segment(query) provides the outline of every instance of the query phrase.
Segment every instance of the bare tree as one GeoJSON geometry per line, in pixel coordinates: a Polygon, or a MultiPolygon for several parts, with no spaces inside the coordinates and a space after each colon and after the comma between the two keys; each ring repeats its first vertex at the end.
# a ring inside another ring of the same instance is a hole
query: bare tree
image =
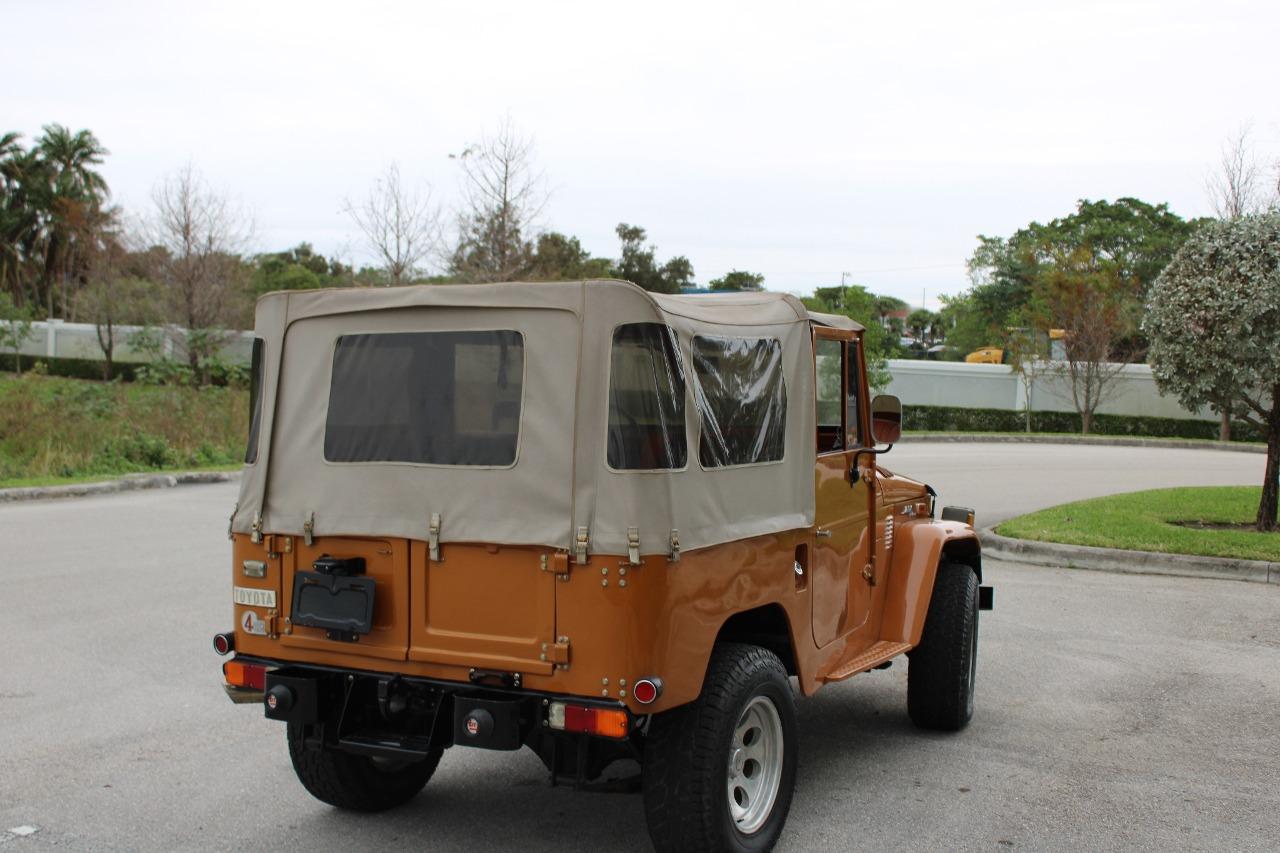
{"type": "Polygon", "coordinates": [[[151,276],[163,288],[171,306],[171,315],[186,327],[181,344],[195,379],[202,384],[208,379],[208,365],[225,341],[225,327],[236,317],[238,299],[244,291],[246,269],[240,254],[247,250],[253,234],[253,221],[226,196],[214,191],[191,163],[164,178],[152,191],[153,215],[144,228],[144,240],[158,251],[149,252],[152,262],[151,276]]]}
{"type": "MultiPolygon", "coordinates": [[[[1268,206],[1263,197],[1265,177],[1263,169],[1256,156],[1250,137],[1252,129],[1249,124],[1245,124],[1223,143],[1218,169],[1206,178],[1206,190],[1217,219],[1231,221],[1263,210],[1268,206]]],[[[1233,410],[1232,400],[1215,401],[1214,406],[1220,413],[1219,441],[1230,441],[1233,410]]]]}
{"type": "Polygon", "coordinates": [[[425,261],[439,249],[441,235],[441,215],[439,207],[433,204],[429,185],[421,193],[403,183],[397,163],[392,163],[385,174],[376,180],[367,197],[357,205],[348,199],[344,203],[344,209],[364,235],[367,247],[378,257],[386,273],[388,284],[394,286],[408,284],[420,271],[425,261]]]}
{"type": "Polygon", "coordinates": [[[99,346],[103,353],[103,380],[112,380],[115,353],[120,340],[120,325],[148,325],[158,321],[160,295],[152,282],[128,274],[125,269],[127,251],[124,238],[118,228],[118,214],[111,210],[111,225],[98,233],[88,247],[85,270],[85,285],[77,301],[77,311],[90,322],[94,323],[99,346]]]}
{"type": "Polygon", "coordinates": [[[1265,177],[1250,140],[1251,126],[1245,125],[1223,144],[1218,170],[1210,174],[1206,180],[1206,189],[1215,214],[1219,219],[1230,220],[1261,211],[1267,207],[1262,197],[1265,177]]]}
{"type": "Polygon", "coordinates": [[[1044,313],[1044,327],[1051,325],[1064,331],[1065,361],[1051,363],[1049,375],[1062,383],[1082,420],[1082,433],[1090,433],[1097,408],[1118,390],[1118,380],[1126,364],[1118,346],[1136,326],[1133,301],[1127,298],[1123,280],[1112,263],[1098,261],[1085,249],[1078,249],[1059,258],[1037,281],[1035,298],[1044,313]]]}
{"type": "Polygon", "coordinates": [[[549,198],[545,177],[535,166],[533,139],[520,135],[508,117],[493,136],[484,135],[460,154],[450,156],[458,160],[462,173],[463,206],[458,215],[458,238],[450,263],[451,272],[463,280],[482,281],[512,280],[528,274],[533,264],[533,241],[538,220],[549,198]]]}

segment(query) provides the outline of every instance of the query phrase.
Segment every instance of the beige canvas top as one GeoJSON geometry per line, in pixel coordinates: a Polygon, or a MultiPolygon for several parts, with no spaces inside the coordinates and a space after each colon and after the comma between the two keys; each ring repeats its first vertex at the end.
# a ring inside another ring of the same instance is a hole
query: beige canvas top
{"type": "Polygon", "coordinates": [[[577,531],[586,528],[592,552],[627,553],[629,527],[638,529],[642,554],[668,553],[673,530],[685,550],[813,524],[815,413],[811,323],[855,331],[862,327],[843,316],[811,314],[795,296],[768,292],[677,296],[652,294],[620,280],[297,291],[268,294],[258,302],[255,329],[263,342],[262,411],[257,460],[246,467],[232,530],[301,535],[309,521],[315,535],[374,535],[429,539],[432,515],[439,515],[438,541],[538,545],[572,550],[577,531]],[[326,460],[325,433],[335,349],[339,336],[424,331],[459,332],[513,329],[523,339],[523,383],[515,464],[499,466],[433,465],[397,462],[335,462],[326,460]],[[779,342],[786,399],[784,451],[779,461],[705,469],[698,456],[700,428],[692,370],[686,390],[685,425],[689,459],[681,470],[617,471],[606,462],[611,345],[616,327],[630,323],[664,323],[675,333],[682,363],[692,364],[693,338],[768,339],[779,342]]]}

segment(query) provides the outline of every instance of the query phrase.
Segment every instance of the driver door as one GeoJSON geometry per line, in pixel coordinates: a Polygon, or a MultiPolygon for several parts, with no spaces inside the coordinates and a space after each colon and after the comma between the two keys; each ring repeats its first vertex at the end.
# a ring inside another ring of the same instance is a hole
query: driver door
{"type": "Polygon", "coordinates": [[[814,344],[817,417],[817,439],[815,469],[816,509],[812,567],[811,571],[813,639],[820,648],[859,629],[866,623],[870,611],[871,589],[863,570],[869,566],[871,549],[869,519],[870,496],[868,484],[862,476],[852,477],[855,450],[861,446],[859,403],[861,385],[857,354],[858,341],[851,332],[816,326],[814,344]]]}

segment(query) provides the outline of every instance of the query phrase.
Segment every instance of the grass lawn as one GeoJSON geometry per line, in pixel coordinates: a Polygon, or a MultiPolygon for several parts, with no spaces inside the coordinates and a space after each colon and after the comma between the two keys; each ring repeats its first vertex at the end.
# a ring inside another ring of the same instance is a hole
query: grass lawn
{"type": "MultiPolygon", "coordinates": [[[[1222,444],[1215,439],[1191,438],[1172,436],[1167,437],[1146,435],[1117,435],[1094,433],[1083,435],[1077,432],[1038,432],[1010,431],[1005,432],[989,431],[923,430],[903,430],[904,438],[917,437],[928,435],[961,436],[971,439],[980,439],[985,437],[1000,438],[1011,437],[1032,440],[1052,440],[1065,438],[1075,440],[1092,441],[1104,444],[1118,440],[1131,439],[1181,443],[1193,448],[1210,444],[1222,444]]],[[[1241,445],[1255,445],[1266,448],[1263,442],[1232,442],[1241,445]]]]}
{"type": "MultiPolygon", "coordinates": [[[[17,488],[55,486],[99,482],[117,479],[127,474],[102,474],[95,475],[60,477],[51,476],[20,478],[0,479],[0,488],[17,488]]],[[[239,471],[243,466],[239,464],[228,464],[226,465],[198,466],[183,466],[171,469],[151,471],[144,473],[178,473],[212,471],[219,472],[239,471]]]]}
{"type": "Polygon", "coordinates": [[[1280,561],[1280,533],[1264,533],[1243,529],[1214,529],[1214,525],[1251,524],[1256,517],[1261,487],[1187,487],[1130,493],[1065,504],[1012,519],[997,526],[996,533],[1008,537],[1079,545],[1194,555],[1280,561]],[[1188,522],[1209,527],[1184,526],[1188,522]]]}
{"type": "Polygon", "coordinates": [[[239,388],[162,386],[53,377],[30,373],[20,376],[0,372],[0,486],[47,485],[109,479],[128,473],[207,469],[234,469],[243,457],[248,418],[249,391],[239,388]]]}

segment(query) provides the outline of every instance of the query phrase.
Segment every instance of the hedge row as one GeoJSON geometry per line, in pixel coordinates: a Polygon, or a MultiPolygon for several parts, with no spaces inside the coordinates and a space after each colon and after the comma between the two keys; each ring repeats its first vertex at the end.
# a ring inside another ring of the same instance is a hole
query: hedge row
{"type": "MultiPolygon", "coordinates": [[[[103,361],[93,359],[63,358],[47,358],[24,355],[21,362],[23,373],[32,370],[38,363],[42,366],[36,369],[46,375],[80,379],[101,380],[103,376],[103,361]]],[[[113,365],[112,376],[123,381],[133,381],[138,364],[117,362],[113,365]]],[[[15,372],[15,360],[13,354],[0,354],[0,371],[15,372]]]]}
{"type": "MultiPolygon", "coordinates": [[[[1027,428],[1025,413],[1016,411],[904,405],[904,430],[946,432],[1024,432],[1027,428]]],[[[1220,425],[1216,422],[1153,417],[1095,414],[1092,426],[1092,434],[1159,438],[1218,439],[1220,425]]],[[[1032,412],[1030,431],[1040,433],[1081,433],[1081,416],[1072,412],[1032,412]]],[[[1266,440],[1254,426],[1241,422],[1233,422],[1231,433],[1232,441],[1256,442],[1266,440]]]]}

